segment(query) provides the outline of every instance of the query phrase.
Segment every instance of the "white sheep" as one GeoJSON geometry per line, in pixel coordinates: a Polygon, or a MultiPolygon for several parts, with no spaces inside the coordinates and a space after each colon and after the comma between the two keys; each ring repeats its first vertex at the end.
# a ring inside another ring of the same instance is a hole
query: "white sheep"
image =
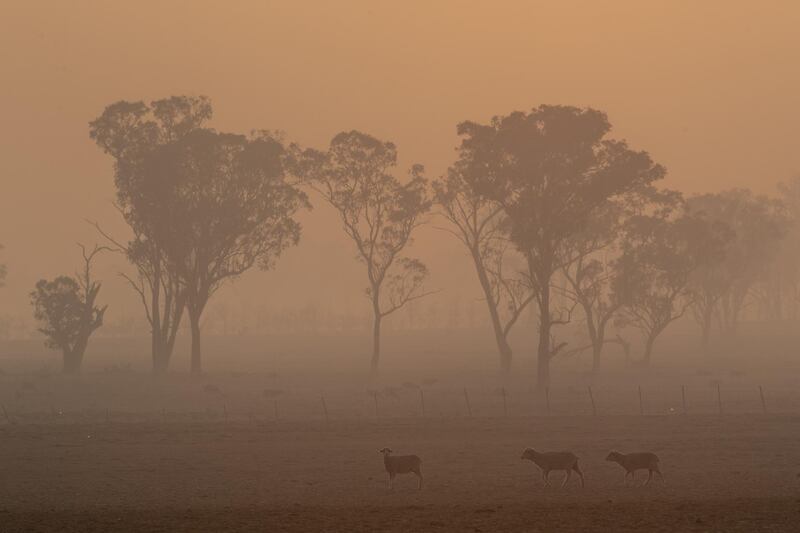
{"type": "Polygon", "coordinates": [[[392,450],[386,447],[379,450],[384,458],[384,465],[389,477],[389,482],[390,488],[393,488],[393,482],[396,475],[399,474],[413,473],[419,478],[418,489],[422,489],[423,480],[423,476],[421,472],[421,459],[415,455],[391,456],[392,450]]]}
{"type": "Polygon", "coordinates": [[[625,469],[624,483],[626,484],[630,475],[635,481],[635,471],[645,469],[649,472],[648,478],[644,484],[645,486],[652,480],[654,472],[658,473],[663,483],[664,479],[659,467],[659,459],[655,454],[647,452],[624,454],[613,451],[607,455],[606,460],[618,463],[625,469]]]}
{"type": "Polygon", "coordinates": [[[529,460],[536,464],[541,470],[542,474],[542,478],[546,486],[550,486],[549,477],[550,472],[554,470],[559,470],[567,472],[560,487],[563,488],[569,480],[573,469],[580,477],[581,488],[584,486],[584,476],[578,465],[578,458],[572,452],[547,452],[541,453],[531,448],[527,448],[522,452],[521,460],[529,460]]]}

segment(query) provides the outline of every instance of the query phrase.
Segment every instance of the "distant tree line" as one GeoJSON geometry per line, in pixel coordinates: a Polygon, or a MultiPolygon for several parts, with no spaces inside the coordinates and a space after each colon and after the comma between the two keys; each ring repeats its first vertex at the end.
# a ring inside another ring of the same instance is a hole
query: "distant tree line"
{"type": "MultiPolygon", "coordinates": [[[[769,318],[797,317],[800,283],[800,178],[781,186],[777,199],[740,189],[684,197],[680,192],[657,187],[667,171],[646,153],[612,137],[608,116],[596,109],[546,105],[496,118],[485,124],[470,121],[459,123],[457,157],[442,176],[428,181],[421,165],[413,164],[406,177],[398,177],[396,145],[355,130],[338,133],[324,150],[304,148],[267,129],[246,135],[222,133],[206,126],[213,113],[208,98],[177,96],[149,103],[120,101],[109,106],[89,126],[90,138],[113,159],[117,208],[130,229],[130,238],[119,239],[94,224],[112,248],[126,256],[135,273],[123,275],[139,298],[150,330],[153,372],[166,372],[184,314],[191,330],[191,372],[202,372],[201,335],[203,314],[217,289],[252,268],[270,269],[286,249],[299,243],[301,228],[294,217],[317,197],[333,207],[366,275],[365,294],[370,304],[372,331],[371,372],[379,371],[384,318],[434,292],[426,287],[428,269],[420,259],[405,254],[417,228],[434,220],[461,243],[473,267],[496,343],[500,368],[508,372],[514,363],[510,334],[526,310],[537,315],[537,384],[548,386],[553,358],[590,350],[594,373],[600,370],[604,347],[611,342],[631,347],[621,333],[630,328],[640,332],[643,342],[639,363],[649,365],[657,339],[673,322],[688,314],[698,322],[703,350],[707,350],[714,327],[734,335],[746,307],[756,304],[769,318]],[[585,328],[586,345],[569,346],[560,328],[571,321],[585,328]]],[[[91,332],[102,324],[104,309],[94,304],[100,285],[89,277],[92,254],[86,254],[83,276],[39,282],[31,298],[49,345],[64,350],[65,370],[75,370],[91,332]]]]}

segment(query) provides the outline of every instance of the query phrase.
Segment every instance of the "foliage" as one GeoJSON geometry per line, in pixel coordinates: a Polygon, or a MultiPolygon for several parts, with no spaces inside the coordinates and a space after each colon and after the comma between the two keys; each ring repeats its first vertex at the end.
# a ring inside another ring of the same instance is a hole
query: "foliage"
{"type": "Polygon", "coordinates": [[[397,150],[393,143],[381,141],[369,135],[357,131],[341,132],[333,138],[327,152],[309,149],[297,154],[295,172],[309,184],[337,211],[346,234],[355,243],[358,261],[365,263],[368,281],[366,292],[372,303],[374,321],[372,370],[377,370],[380,349],[379,340],[381,319],[403,307],[406,303],[429,294],[422,289],[428,271],[420,260],[407,258],[401,254],[411,242],[413,231],[424,222],[423,217],[430,207],[422,165],[414,165],[410,170],[410,179],[403,183],[390,172],[397,165],[397,150]]]}
{"type": "Polygon", "coordinates": [[[568,265],[574,258],[568,254],[570,238],[585,229],[593,213],[611,199],[647,186],[664,175],[664,169],[652,161],[647,153],[630,150],[625,142],[606,138],[611,127],[605,114],[596,110],[562,106],[541,106],[528,113],[516,112],[504,117],[495,117],[488,126],[466,121],[457,128],[462,138],[459,156],[466,178],[472,182],[475,190],[498,202],[502,206],[510,224],[510,238],[527,262],[527,275],[539,308],[538,384],[545,387],[549,381],[549,362],[565,344],[555,342],[551,332],[552,326],[566,322],[562,312],[554,313],[551,302],[551,283],[554,273],[568,265]]]}

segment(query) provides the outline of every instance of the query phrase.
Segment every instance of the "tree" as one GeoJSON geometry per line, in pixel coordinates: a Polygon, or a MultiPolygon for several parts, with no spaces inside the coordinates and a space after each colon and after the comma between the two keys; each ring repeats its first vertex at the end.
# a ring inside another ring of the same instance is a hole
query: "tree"
{"type": "Polygon", "coordinates": [[[139,195],[133,202],[137,214],[148,223],[153,239],[175,272],[182,288],[191,329],[191,368],[193,373],[202,372],[200,318],[210,298],[222,284],[239,276],[257,264],[263,269],[269,269],[285,249],[298,243],[301,226],[292,218],[297,210],[307,205],[306,196],[286,180],[286,152],[280,140],[268,132],[260,132],[250,137],[216,132],[208,129],[195,129],[178,139],[158,147],[144,157],[140,166],[139,195]]]}
{"type": "Polygon", "coordinates": [[[504,117],[494,117],[488,126],[465,121],[457,129],[462,138],[459,154],[466,178],[475,184],[475,189],[501,204],[510,224],[510,238],[526,261],[528,282],[533,290],[539,313],[538,373],[536,382],[540,388],[549,385],[550,362],[566,344],[555,342],[552,328],[569,320],[556,315],[551,299],[551,283],[554,274],[572,261],[565,248],[568,239],[584,228],[593,212],[612,199],[663,177],[665,171],[661,166],[654,164],[647,153],[632,151],[624,142],[606,138],[611,126],[605,114],[592,109],[542,105],[528,113],[516,112],[504,117]]]}
{"type": "Polygon", "coordinates": [[[800,176],[796,176],[778,185],[779,197],[784,210],[785,222],[785,232],[778,249],[769,266],[767,285],[765,289],[769,307],[773,310],[773,318],[780,319],[787,315],[790,320],[797,320],[800,301],[800,176]]]}
{"type": "Polygon", "coordinates": [[[621,257],[624,237],[632,220],[645,213],[655,216],[665,216],[681,202],[680,193],[667,190],[658,190],[649,185],[637,189],[608,202],[593,212],[584,228],[566,240],[565,256],[572,259],[561,271],[568,284],[564,291],[568,297],[579,305],[583,310],[589,345],[569,350],[572,353],[592,349],[592,374],[599,372],[603,347],[609,343],[619,344],[627,351],[627,342],[618,334],[613,338],[607,338],[607,329],[626,301],[625,280],[625,258],[621,257]]]}
{"type": "Polygon", "coordinates": [[[567,256],[573,259],[560,270],[568,285],[564,290],[568,297],[578,304],[583,311],[589,342],[588,346],[576,350],[592,349],[592,373],[597,374],[599,370],[602,350],[607,341],[606,336],[607,327],[625,302],[623,294],[618,290],[623,272],[620,267],[624,263],[618,255],[619,235],[622,231],[622,214],[618,204],[609,202],[604,208],[598,209],[584,229],[572,236],[567,244],[568,251],[567,256]]]}
{"type": "Polygon", "coordinates": [[[754,286],[766,273],[772,259],[779,250],[786,223],[780,203],[764,196],[757,196],[747,189],[736,189],[722,192],[693,196],[687,200],[687,209],[703,216],[710,222],[727,229],[728,235],[722,260],[701,266],[696,273],[692,284],[694,316],[701,327],[703,347],[707,352],[713,315],[719,313],[726,331],[735,335],[746,300],[754,286]]]}
{"type": "Polygon", "coordinates": [[[534,297],[528,286],[515,269],[510,274],[507,267],[508,257],[513,251],[509,247],[502,206],[474,189],[475,184],[464,178],[460,164],[456,163],[442,180],[433,183],[435,198],[441,214],[452,226],[444,229],[456,237],[466,248],[472,260],[486,303],[498,351],[501,369],[505,372],[511,371],[512,349],[508,339],[510,332],[524,310],[534,297]]]}
{"type": "Polygon", "coordinates": [[[100,283],[92,279],[91,264],[95,256],[106,248],[96,247],[89,253],[81,246],[84,263],[83,271],[74,278],[69,276],[60,276],[50,281],[42,279],[36,284],[35,289],[30,295],[35,317],[43,326],[38,330],[46,336],[45,343],[47,347],[61,350],[63,355],[63,373],[76,373],[80,371],[84,355],[91,334],[102,325],[107,306],[96,307],[95,302],[101,287],[100,283]]]}
{"type": "Polygon", "coordinates": [[[422,165],[414,165],[410,171],[410,180],[403,183],[390,173],[397,163],[397,149],[391,142],[384,142],[358,131],[338,133],[332,140],[327,153],[307,148],[299,157],[296,172],[308,183],[338,212],[345,234],[355,243],[358,259],[365,264],[368,281],[366,293],[370,301],[373,318],[373,346],[370,369],[374,375],[379,367],[381,326],[382,320],[409,302],[431,294],[422,290],[429,271],[420,260],[402,256],[404,249],[410,244],[413,231],[423,222],[423,217],[430,207],[422,165]]]}
{"type": "Polygon", "coordinates": [[[631,326],[641,331],[644,338],[644,347],[641,362],[646,367],[650,364],[654,344],[659,335],[672,323],[683,316],[693,301],[690,285],[693,275],[699,268],[719,262],[724,256],[724,247],[729,234],[725,227],[698,214],[681,212],[668,217],[648,215],[637,216],[631,223],[625,239],[623,253],[620,259],[620,290],[626,303],[622,308],[619,323],[624,326],[631,326]]]}
{"type": "Polygon", "coordinates": [[[177,140],[202,127],[212,114],[211,104],[206,97],[174,96],[150,103],[121,101],[108,106],[100,117],[90,123],[90,136],[103,151],[114,158],[114,180],[117,191],[116,204],[122,216],[133,232],[133,237],[126,245],[102,231],[98,223],[94,223],[98,231],[124,253],[138,273],[134,276],[122,274],[141,299],[151,331],[151,352],[154,373],[166,372],[172,354],[175,340],[185,307],[186,296],[178,278],[177,267],[169,261],[162,244],[155,237],[156,228],[152,219],[142,212],[143,163],[148,155],[161,146],[177,140]]]}

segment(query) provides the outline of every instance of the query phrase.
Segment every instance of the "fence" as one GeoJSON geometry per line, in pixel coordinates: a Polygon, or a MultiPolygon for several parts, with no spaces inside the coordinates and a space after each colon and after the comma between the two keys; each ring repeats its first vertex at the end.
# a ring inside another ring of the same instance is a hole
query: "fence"
{"type": "Polygon", "coordinates": [[[342,420],[385,420],[411,418],[470,418],[568,416],[661,416],[787,414],[800,414],[800,394],[796,389],[786,388],[769,389],[760,385],[728,387],[719,384],[704,386],[638,386],[627,387],[567,386],[535,391],[530,388],[432,387],[388,387],[378,390],[356,391],[346,389],[324,390],[301,389],[291,390],[241,391],[237,393],[205,392],[177,403],[164,396],[161,408],[151,408],[156,398],[149,398],[150,409],[135,401],[121,402],[110,398],[60,402],[57,397],[48,395],[49,407],[42,402],[7,401],[0,405],[3,423],[139,422],[143,421],[190,422],[323,421],[329,423],[342,420]]]}

